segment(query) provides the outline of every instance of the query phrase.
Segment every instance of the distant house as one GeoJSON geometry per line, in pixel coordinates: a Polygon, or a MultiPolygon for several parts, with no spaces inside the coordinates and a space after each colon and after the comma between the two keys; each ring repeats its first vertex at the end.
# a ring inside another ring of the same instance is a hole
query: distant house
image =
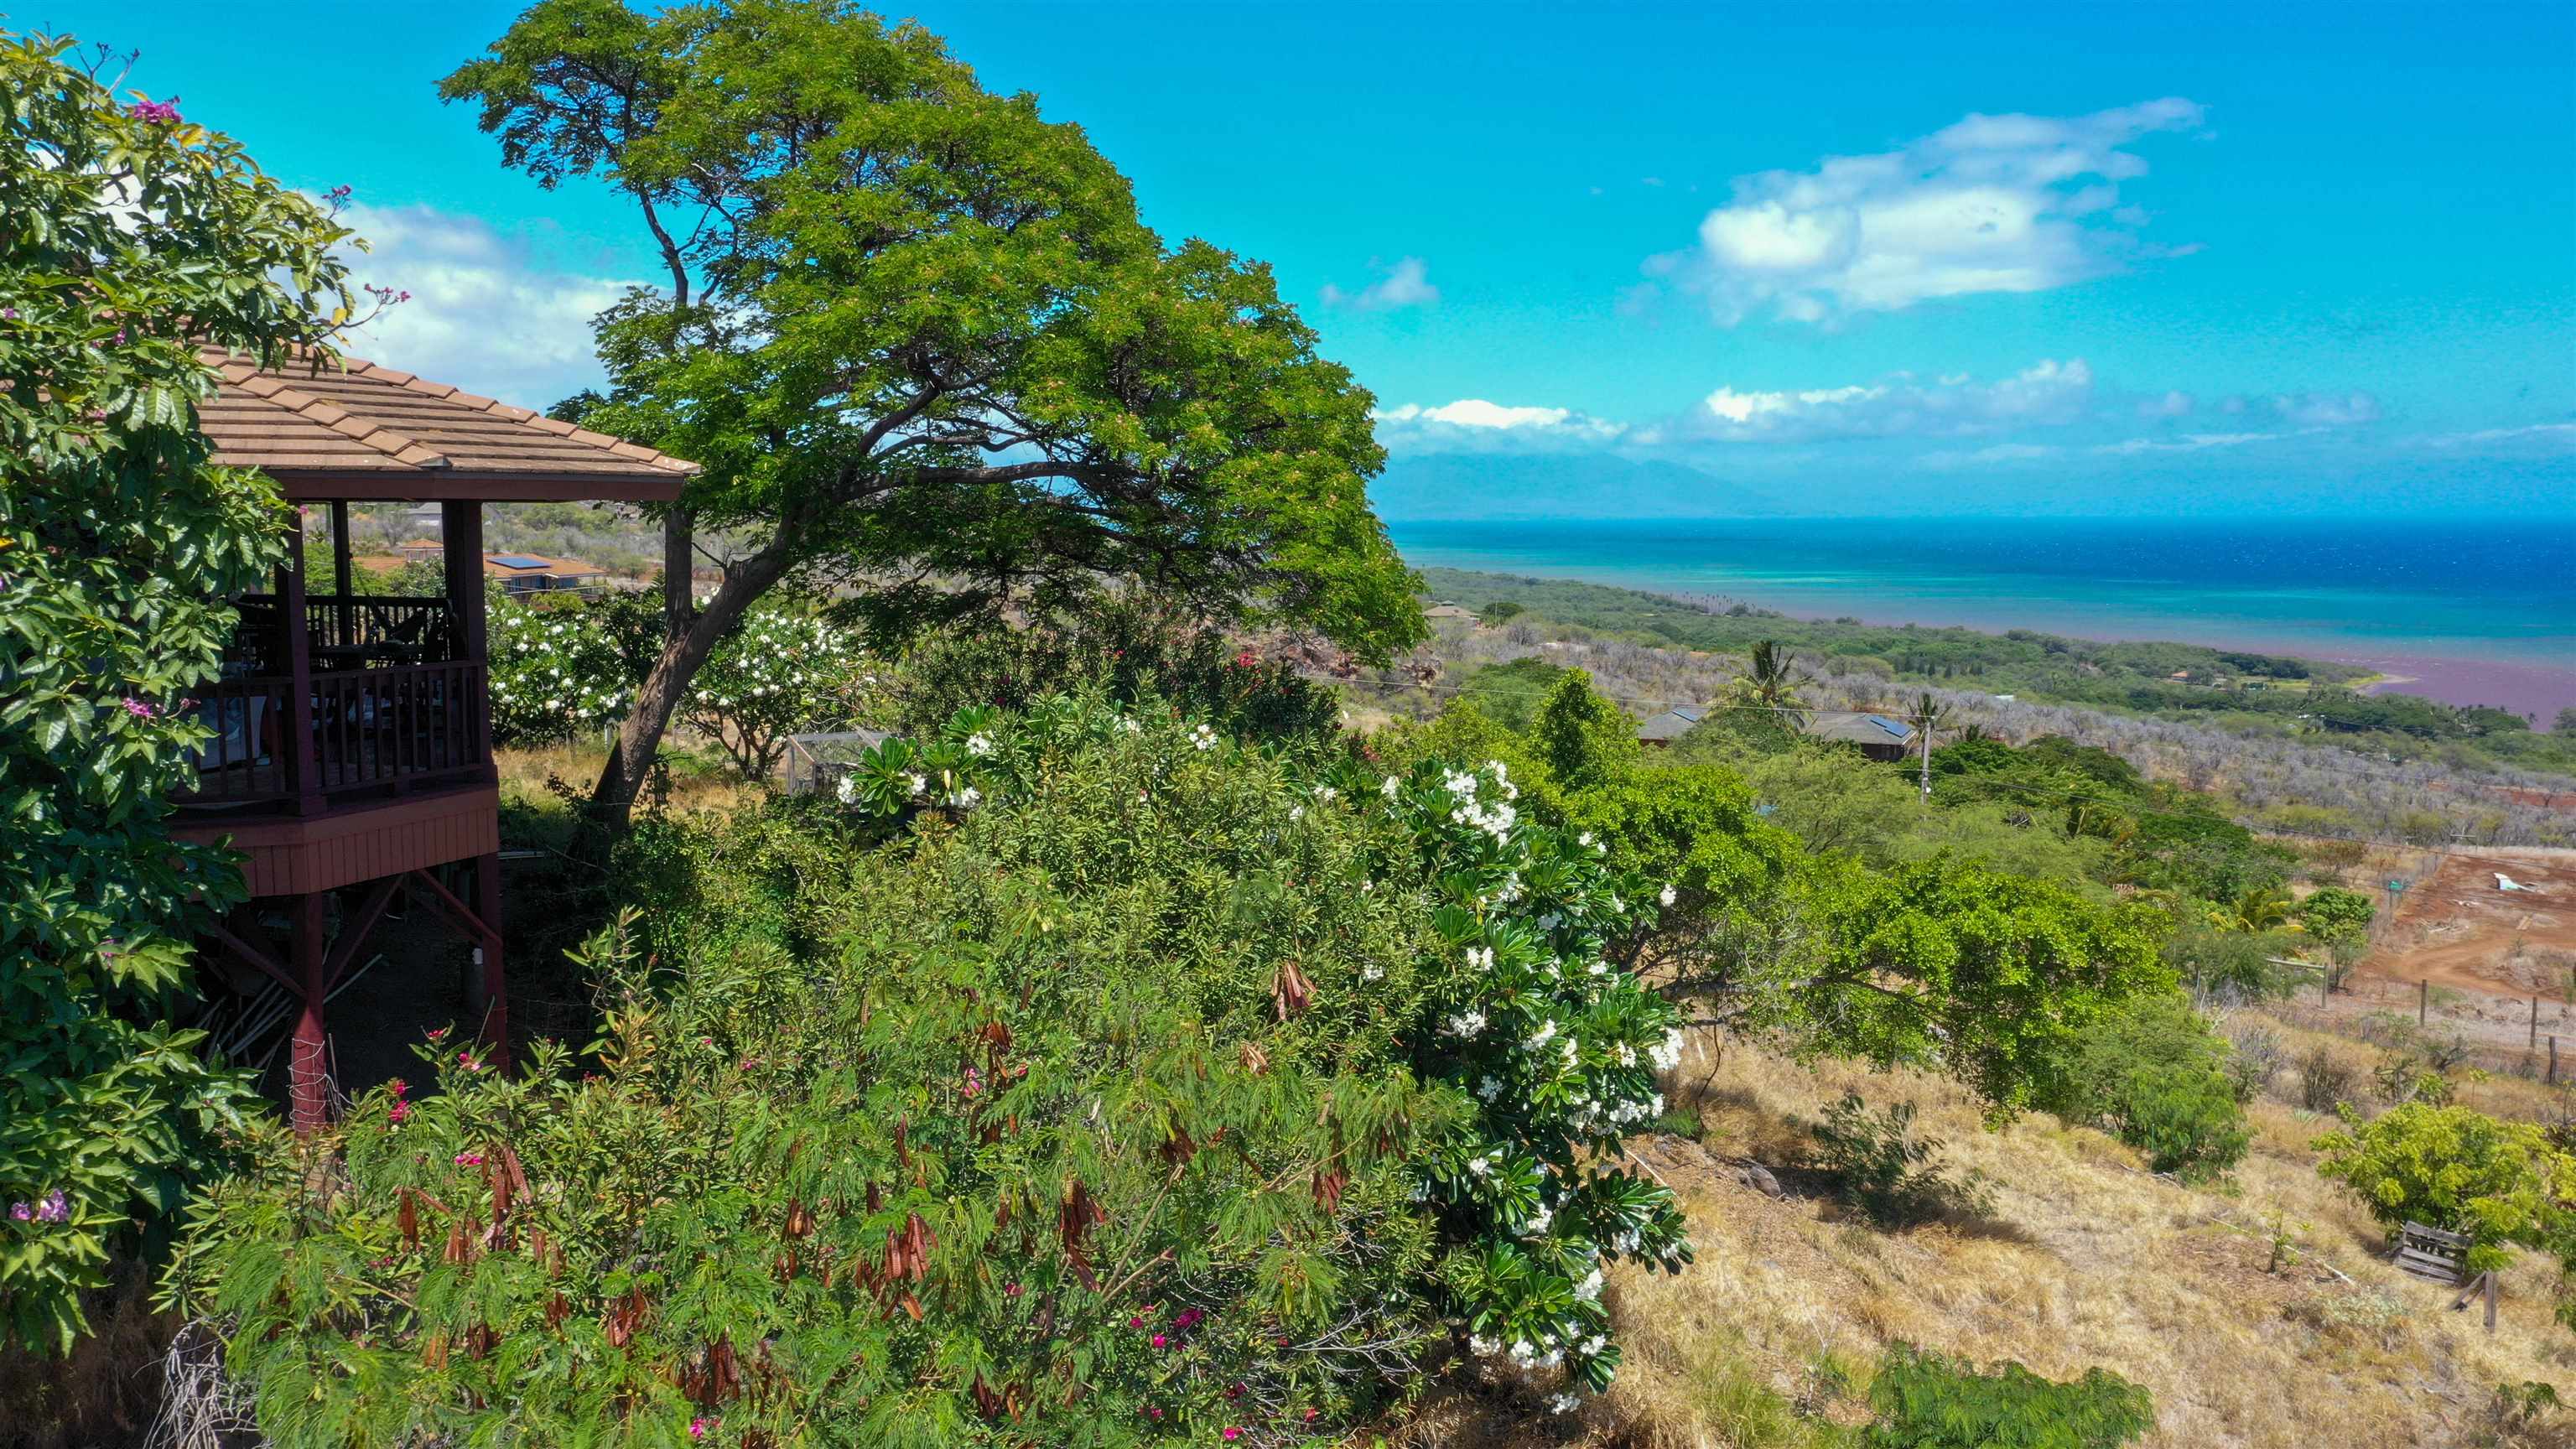
{"type": "Polygon", "coordinates": [[[1810,716],[1803,729],[1809,737],[1830,742],[1852,744],[1870,759],[1888,761],[1901,760],[1916,740],[1915,728],[1903,721],[1876,714],[1849,714],[1835,713],[1810,716]]]}
{"type": "Polygon", "coordinates": [[[1690,705],[1677,707],[1646,719],[1638,727],[1638,742],[1649,747],[1666,747],[1702,722],[1710,711],[1707,705],[1690,705]]]}
{"type": "Polygon", "coordinates": [[[487,554],[482,557],[485,577],[500,580],[506,592],[513,594],[579,588],[604,582],[608,576],[606,570],[576,559],[547,557],[525,554],[487,554]]]}
{"type": "Polygon", "coordinates": [[[1471,625],[1478,623],[1478,614],[1454,604],[1440,603],[1425,610],[1425,618],[1433,621],[1452,620],[1461,620],[1471,625]]]}

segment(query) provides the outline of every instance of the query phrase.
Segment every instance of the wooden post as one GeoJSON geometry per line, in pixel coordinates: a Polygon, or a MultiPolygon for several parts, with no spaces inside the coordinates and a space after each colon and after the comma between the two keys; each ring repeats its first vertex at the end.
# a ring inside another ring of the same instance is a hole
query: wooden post
{"type": "Polygon", "coordinates": [[[2529,1036],[2528,1046],[2536,1047],[2538,1035],[2537,1028],[2538,1002],[2536,995],[2530,1001],[2529,1036]]]}
{"type": "MultiPolygon", "coordinates": [[[[487,663],[485,586],[482,562],[482,504],[472,500],[449,500],[442,505],[442,545],[446,587],[457,658],[480,665],[487,663]]],[[[489,712],[485,699],[479,695],[474,701],[476,718],[471,722],[473,758],[490,761],[489,712]]],[[[498,779],[486,764],[489,778],[498,779]]]]}
{"type": "Polygon", "coordinates": [[[507,1068],[510,1058],[506,985],[504,965],[502,907],[498,853],[490,853],[477,857],[474,864],[474,906],[486,933],[477,950],[481,959],[482,1037],[497,1066],[507,1068]]]}
{"type": "Polygon", "coordinates": [[[287,770],[286,787],[293,797],[292,810],[298,814],[318,814],[324,805],[316,749],[310,639],[306,616],[303,511],[300,507],[291,516],[287,559],[279,571],[277,592],[287,653],[286,739],[281,753],[287,770]]]}
{"type": "Polygon", "coordinates": [[[329,984],[323,931],[324,893],[311,892],[295,897],[290,908],[292,936],[290,966],[301,984],[302,998],[291,1043],[289,1065],[289,1095],[291,1123],[298,1132],[308,1132],[323,1126],[328,1116],[329,1070],[325,1010],[329,984]]]}
{"type": "Polygon", "coordinates": [[[2498,1310],[2498,1279],[2495,1271],[2491,1270],[2485,1274],[2484,1314],[2484,1325],[2487,1332],[2492,1335],[2496,1327],[2498,1310]]]}
{"type": "Polygon", "coordinates": [[[2553,1034],[2548,1039],[2548,1063],[2545,1085],[2555,1086],[2558,1073],[2558,1037],[2553,1034]]]}
{"type": "Polygon", "coordinates": [[[2419,1026],[2427,1023],[2429,1007],[2429,978],[2419,980],[2419,1026]]]}
{"type": "Polygon", "coordinates": [[[334,544],[334,586],[337,600],[338,637],[335,642],[343,646],[354,642],[353,566],[349,526],[349,507],[346,500],[335,499],[329,504],[334,544]]]}

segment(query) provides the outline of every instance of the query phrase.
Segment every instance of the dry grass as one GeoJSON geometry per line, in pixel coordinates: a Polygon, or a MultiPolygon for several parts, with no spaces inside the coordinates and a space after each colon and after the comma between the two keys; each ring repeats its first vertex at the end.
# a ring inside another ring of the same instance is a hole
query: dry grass
{"type": "MultiPolygon", "coordinates": [[[[1630,1356],[1616,1388],[1573,1425],[1459,1399],[1430,1406],[1414,1442],[1445,1445],[1617,1444],[1670,1449],[1794,1449],[1814,1442],[1815,1428],[1782,1413],[1784,1400],[1845,1423],[1862,1417],[1859,1385],[1886,1345],[1902,1339],[1985,1363],[2010,1358],[2057,1379],[2102,1365],[2152,1390],[2159,1426],[2146,1445],[2188,1449],[2396,1449],[2488,1443],[2475,1430],[2497,1385],[2536,1381],[2576,1388],[2576,1338],[2549,1317],[2556,1265],[2525,1252],[2504,1277],[2502,1324],[2490,1338],[2474,1312],[2450,1313],[2451,1291],[2399,1274],[2380,1261],[2382,1233],[2344,1188],[2317,1175],[2309,1141],[2331,1123],[2268,1097],[2252,1105],[2253,1152],[2227,1185],[2200,1191],[2145,1172],[2136,1153],[2111,1137],[2037,1114],[1990,1133],[1966,1093],[1939,1078],[1823,1063],[1812,1068],[1735,1043],[1696,1068],[1708,1148],[1667,1137],[1640,1144],[1641,1157],[1681,1195],[1693,1219],[1699,1262],[1680,1276],[1615,1273],[1610,1300],[1630,1356]],[[1782,1170],[1803,1156],[1806,1122],[1847,1089],[1877,1105],[1909,1097],[1955,1167],[1981,1171],[1997,1191],[1990,1220],[1889,1235],[1847,1218],[1789,1173],[1791,1197],[1777,1201],[1738,1184],[1730,1162],[1747,1156],[1782,1170]],[[2276,1213],[2300,1250],[2279,1272],[2266,1272],[2276,1213]]],[[[2531,1107],[2526,1082],[2464,1084],[2463,1096],[2489,1112],[2531,1107]]],[[[2367,1060],[2362,1044],[2285,1029],[2295,1054],[2318,1042],[2367,1060]]],[[[2296,1096],[2295,1070],[2273,1089],[2296,1096]]]]}
{"type": "MultiPolygon", "coordinates": [[[[605,764],[608,752],[604,744],[585,742],[565,745],[500,748],[493,753],[504,800],[546,812],[567,808],[562,790],[569,788],[585,799],[605,764]]],[[[666,750],[670,785],[660,804],[676,814],[732,810],[756,797],[765,787],[742,779],[721,756],[674,749],[666,750]]]]}

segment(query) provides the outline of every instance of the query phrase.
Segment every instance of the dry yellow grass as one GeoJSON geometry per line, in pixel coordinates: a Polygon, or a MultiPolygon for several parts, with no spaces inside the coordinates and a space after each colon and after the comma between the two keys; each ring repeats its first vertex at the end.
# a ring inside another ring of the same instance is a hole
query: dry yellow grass
{"type": "MultiPolygon", "coordinates": [[[[1431,1405],[1410,1436],[1424,1446],[1635,1445],[1666,1449],[1770,1449],[1809,1441],[1781,1412],[1783,1398],[1847,1423],[1864,1415],[1847,1390],[1898,1339],[1985,1363],[2010,1358],[2060,1380],[2099,1364],[2151,1389],[2157,1404],[2156,1449],[2405,1449],[2486,1443],[2475,1430],[2495,1386],[2538,1380],[2576,1399],[2576,1336],[2550,1319],[2555,1264],[2526,1252],[2504,1276],[2502,1324],[2490,1338],[2475,1311],[2449,1312],[2453,1291],[2399,1274],[2380,1260],[2382,1233],[2343,1186],[2318,1176],[2309,1142],[2331,1122],[2271,1099],[2252,1105],[2253,1150],[2227,1185],[2195,1189],[2154,1175],[2117,1139],[2037,1114],[1988,1132],[1967,1094],[1940,1078],[1822,1063],[1812,1068],[1736,1043],[1717,1058],[1709,1041],[1698,1072],[1708,1147],[1668,1137],[1638,1144],[1641,1157],[1682,1197],[1692,1217],[1699,1262],[1679,1276],[1614,1273],[1610,1301],[1630,1358],[1615,1388],[1574,1422],[1517,1414],[1463,1396],[1431,1405]],[[1779,1169],[1799,1161],[1808,1121],[1848,1089],[1877,1104],[1914,1099],[1920,1128],[1947,1141],[1946,1163],[1983,1173],[1996,1190],[1992,1217],[1970,1225],[1882,1234],[1814,1197],[1774,1200],[1738,1183],[1732,1162],[1748,1156],[1779,1169]],[[2273,1215],[2283,1218],[2300,1252],[2278,1272],[2266,1272],[2273,1215]]],[[[2492,1112],[2532,1105],[2525,1082],[2465,1087],[2492,1112]]],[[[2370,1048],[2319,1037],[2363,1064],[2370,1048]]],[[[2288,1032],[2297,1051],[2312,1034],[2288,1032]]]]}
{"type": "MultiPolygon", "coordinates": [[[[504,798],[545,809],[557,808],[563,801],[557,786],[568,787],[585,799],[608,759],[605,745],[584,742],[565,745],[495,749],[494,756],[504,798]]],[[[765,787],[743,780],[715,756],[702,763],[696,756],[674,756],[668,795],[662,805],[675,813],[733,809],[757,796],[765,787]]]]}

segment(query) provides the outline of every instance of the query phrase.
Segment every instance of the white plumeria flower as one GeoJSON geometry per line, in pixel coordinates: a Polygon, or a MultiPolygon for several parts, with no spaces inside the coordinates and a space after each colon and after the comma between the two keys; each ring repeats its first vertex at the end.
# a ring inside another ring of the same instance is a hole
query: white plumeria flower
{"type": "Polygon", "coordinates": [[[1477,1094],[1483,1101],[1492,1102],[1501,1090],[1501,1082],[1488,1074],[1481,1079],[1477,1088],[1477,1094]]]}
{"type": "Polygon", "coordinates": [[[1374,982],[1382,979],[1384,972],[1382,967],[1373,963],[1362,968],[1362,979],[1367,982],[1374,982]]]}
{"type": "Polygon", "coordinates": [[[1332,786],[1328,784],[1317,784],[1313,792],[1317,800],[1321,802],[1330,802],[1338,797],[1338,791],[1332,786]]]}
{"type": "Polygon", "coordinates": [[[1470,1338],[1469,1343],[1471,1353],[1481,1356],[1489,1356],[1499,1351],[1500,1345],[1498,1340],[1484,1335],[1475,1335],[1470,1338]]]}
{"type": "Polygon", "coordinates": [[[1481,1032],[1486,1024],[1486,1018],[1480,1010],[1471,1009],[1450,1018],[1448,1024],[1449,1030],[1454,1036],[1471,1037],[1481,1032]]]}
{"type": "Polygon", "coordinates": [[[858,781],[854,775],[845,774],[840,777],[836,787],[837,798],[844,804],[855,804],[858,794],[858,781]]]}
{"type": "Polygon", "coordinates": [[[1218,739],[1210,727],[1202,723],[1194,727],[1191,737],[1191,742],[1198,751],[1205,751],[1214,747],[1218,739]]]}
{"type": "Polygon", "coordinates": [[[1592,847],[1595,843],[1595,838],[1591,832],[1585,831],[1578,836],[1578,844],[1585,847],[1592,847]]]}
{"type": "Polygon", "coordinates": [[[919,796],[926,793],[928,782],[923,775],[916,773],[909,773],[905,777],[909,793],[914,796],[919,796]]]}
{"type": "Polygon", "coordinates": [[[1543,1022],[1539,1030],[1526,1040],[1526,1045],[1533,1050],[1543,1047],[1555,1038],[1558,1030],[1557,1023],[1551,1019],[1543,1022]]]}
{"type": "MultiPolygon", "coordinates": [[[[1574,1291],[1577,1298],[1583,1301],[1596,1301],[1602,1292],[1604,1279],[1601,1271],[1596,1267],[1581,1281],[1575,1285],[1574,1291]]],[[[1594,1349],[1587,1348],[1583,1350],[1587,1355],[1598,1351],[1594,1349]]]]}
{"type": "Polygon", "coordinates": [[[1546,1403],[1550,1411],[1559,1414],[1571,1412],[1579,1406],[1579,1398],[1571,1392],[1560,1392],[1550,1397],[1546,1403]]]}
{"type": "Polygon", "coordinates": [[[984,734],[978,733],[970,735],[964,746],[970,755],[978,757],[989,756],[995,748],[992,740],[984,734]]]}
{"type": "Polygon", "coordinates": [[[1659,904],[1664,907],[1669,907],[1673,905],[1677,897],[1676,887],[1668,883],[1661,890],[1658,897],[1659,904]]]}
{"type": "Polygon", "coordinates": [[[1288,815],[1291,822],[1301,821],[1305,813],[1305,808],[1302,804],[1292,808],[1288,815]]]}
{"type": "Polygon", "coordinates": [[[1132,735],[1139,733],[1141,728],[1138,722],[1131,717],[1122,717],[1120,721],[1121,727],[1125,733],[1132,735]]]}
{"type": "Polygon", "coordinates": [[[1490,948],[1478,947],[1469,947],[1466,953],[1466,961],[1469,967],[1490,972],[1495,963],[1494,953],[1490,948]]]}

